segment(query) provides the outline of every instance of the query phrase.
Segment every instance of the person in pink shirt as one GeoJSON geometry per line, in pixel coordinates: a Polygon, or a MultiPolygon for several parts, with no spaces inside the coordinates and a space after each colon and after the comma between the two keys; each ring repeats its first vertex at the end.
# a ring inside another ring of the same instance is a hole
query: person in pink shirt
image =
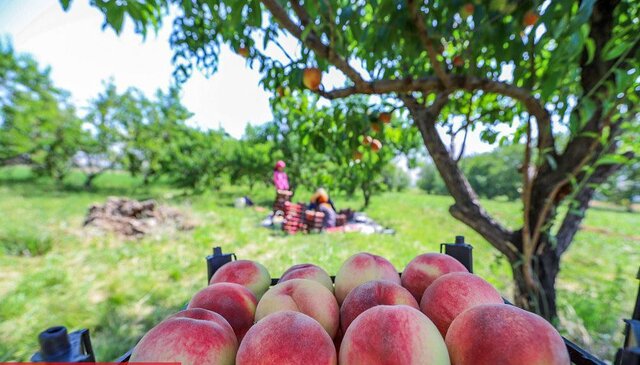
{"type": "Polygon", "coordinates": [[[289,190],[289,184],[288,177],[284,170],[286,166],[285,161],[279,160],[276,164],[274,170],[273,179],[276,190],[289,190]]]}

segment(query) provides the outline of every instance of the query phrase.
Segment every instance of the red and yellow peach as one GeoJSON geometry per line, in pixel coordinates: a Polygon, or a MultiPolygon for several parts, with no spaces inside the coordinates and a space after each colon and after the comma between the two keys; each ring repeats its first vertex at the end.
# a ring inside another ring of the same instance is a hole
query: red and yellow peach
{"type": "Polygon", "coordinates": [[[178,362],[184,365],[233,365],[238,347],[238,341],[229,323],[219,314],[203,309],[189,309],[171,316],[150,330],[135,347],[130,359],[131,362],[178,362]]]}
{"type": "Polygon", "coordinates": [[[299,365],[337,365],[337,359],[336,350],[330,337],[317,321],[302,313],[291,311],[281,311],[270,315],[255,324],[247,333],[239,348],[236,359],[236,365],[265,365],[276,364],[299,365]]]}
{"type": "Polygon", "coordinates": [[[506,365],[570,365],[570,359],[564,341],[555,328],[541,317],[513,306],[502,304],[490,304],[477,306],[462,313],[452,322],[446,337],[446,342],[451,358],[451,365],[493,365],[497,364],[506,365]]]}
{"type": "Polygon", "coordinates": [[[400,278],[396,269],[389,261],[382,257],[368,253],[359,253],[352,256],[344,262],[336,275],[335,282],[335,293],[338,303],[342,303],[351,290],[360,285],[368,281],[375,280],[385,280],[393,283],[400,284],[400,278]]]}
{"type": "Polygon", "coordinates": [[[256,297],[259,301],[262,296],[269,288],[271,284],[271,278],[267,269],[259,263],[248,260],[236,260],[228,263],[219,268],[214,274],[210,280],[210,284],[226,282],[239,284],[248,288],[256,297]]]}
{"type": "Polygon", "coordinates": [[[331,338],[335,337],[339,326],[340,309],[334,295],[326,288],[321,284],[315,281],[304,279],[291,279],[278,284],[266,292],[262,299],[258,302],[255,319],[259,321],[273,313],[286,310],[296,311],[307,315],[316,320],[327,332],[331,338]]]}
{"type": "Polygon", "coordinates": [[[255,314],[257,303],[255,296],[246,288],[240,284],[230,283],[218,283],[211,285],[195,294],[188,305],[188,309],[201,308],[209,310],[218,313],[228,321],[237,337],[238,341],[241,341],[245,334],[254,323],[255,314]]]}

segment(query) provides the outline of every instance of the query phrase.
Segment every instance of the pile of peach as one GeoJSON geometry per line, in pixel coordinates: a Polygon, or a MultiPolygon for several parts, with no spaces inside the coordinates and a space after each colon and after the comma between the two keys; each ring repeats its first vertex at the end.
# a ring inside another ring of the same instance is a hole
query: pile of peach
{"type": "Polygon", "coordinates": [[[131,362],[179,362],[183,364],[218,365],[257,365],[261,364],[304,365],[358,364],[369,365],[497,365],[568,365],[570,360],[561,336],[548,322],[536,315],[506,304],[493,286],[481,278],[468,272],[464,266],[450,256],[434,253],[417,256],[406,267],[401,278],[394,266],[385,258],[367,253],[359,253],[349,258],[338,271],[334,284],[325,270],[312,264],[295,265],[286,271],[275,286],[270,287],[271,278],[266,268],[257,262],[240,260],[225,264],[213,276],[209,286],[197,293],[191,300],[187,309],[166,319],[148,332],[135,347],[131,357],[131,362]]]}

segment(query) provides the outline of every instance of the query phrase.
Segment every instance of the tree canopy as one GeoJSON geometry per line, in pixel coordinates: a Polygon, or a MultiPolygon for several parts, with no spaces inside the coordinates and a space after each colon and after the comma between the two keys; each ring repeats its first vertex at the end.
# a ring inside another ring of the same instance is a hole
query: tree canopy
{"type": "MultiPolygon", "coordinates": [[[[93,2],[105,15],[105,23],[119,32],[126,16],[133,20],[137,30],[144,34],[150,29],[158,29],[171,8],[176,10],[171,41],[176,78],[184,81],[196,68],[208,74],[216,71],[220,51],[226,44],[247,58],[247,64],[258,67],[263,76],[262,85],[278,94],[279,88],[301,89],[301,80],[315,93],[331,100],[358,95],[374,95],[409,112],[454,202],[450,213],[480,233],[511,261],[517,290],[516,303],[551,318],[555,316],[555,283],[561,257],[570,245],[594,193],[594,189],[637,154],[640,41],[639,2],[632,0],[599,1],[591,0],[519,1],[499,0],[450,1],[384,0],[357,1],[333,0],[312,1],[254,0],[243,2],[223,0],[193,1],[156,0],[142,5],[137,2],[93,2]],[[447,147],[437,129],[442,126],[451,131],[482,125],[485,141],[524,144],[522,176],[523,227],[513,231],[494,219],[483,208],[451,149],[447,147]],[[322,86],[318,71],[323,72],[337,68],[348,80],[336,89],[322,86]],[[567,201],[572,204],[565,217],[557,217],[557,207],[567,201]],[[498,141],[499,129],[514,131],[498,141]],[[295,39],[296,47],[285,46],[295,39]],[[624,135],[637,136],[625,141],[624,135]]],[[[62,0],[63,7],[68,7],[70,0],[62,0]]]]}

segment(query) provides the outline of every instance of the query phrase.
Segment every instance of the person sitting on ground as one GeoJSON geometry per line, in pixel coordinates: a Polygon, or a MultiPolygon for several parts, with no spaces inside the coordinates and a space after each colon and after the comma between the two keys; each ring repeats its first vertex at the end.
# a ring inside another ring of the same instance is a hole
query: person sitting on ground
{"type": "Polygon", "coordinates": [[[279,160],[276,164],[274,169],[273,178],[274,184],[277,191],[281,190],[288,191],[290,187],[288,177],[284,170],[286,166],[285,161],[279,160]]]}
{"type": "Polygon", "coordinates": [[[320,212],[324,213],[323,224],[323,228],[331,228],[336,226],[336,220],[337,214],[334,206],[329,197],[328,193],[324,189],[320,188],[312,195],[310,208],[320,212]]]}

